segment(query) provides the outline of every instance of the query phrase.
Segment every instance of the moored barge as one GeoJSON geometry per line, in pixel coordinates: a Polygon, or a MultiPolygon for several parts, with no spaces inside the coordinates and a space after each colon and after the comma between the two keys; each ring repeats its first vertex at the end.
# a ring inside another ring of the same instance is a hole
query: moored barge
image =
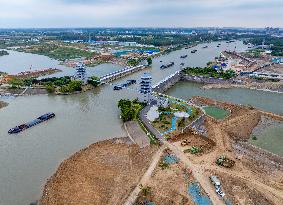
{"type": "Polygon", "coordinates": [[[10,134],[16,134],[23,131],[36,125],[43,122],[55,117],[55,114],[53,113],[47,113],[39,117],[34,120],[27,123],[23,124],[20,125],[10,129],[8,132],[10,134]]]}
{"type": "Polygon", "coordinates": [[[124,83],[120,85],[115,85],[113,89],[114,90],[120,90],[133,84],[136,84],[136,80],[127,80],[126,83],[124,83]]]}
{"type": "Polygon", "coordinates": [[[160,69],[163,69],[171,67],[176,63],[172,62],[171,63],[164,65],[161,66],[160,69]]]}

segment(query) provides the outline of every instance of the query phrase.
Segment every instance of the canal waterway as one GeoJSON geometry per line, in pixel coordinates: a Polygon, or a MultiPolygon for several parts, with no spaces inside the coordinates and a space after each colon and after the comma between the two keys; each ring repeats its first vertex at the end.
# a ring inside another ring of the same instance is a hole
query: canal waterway
{"type": "MultiPolygon", "coordinates": [[[[129,89],[118,91],[113,91],[113,87],[106,85],[89,92],[68,96],[55,96],[51,95],[27,96],[6,99],[2,99],[9,102],[9,106],[0,110],[0,161],[1,165],[0,174],[0,205],[17,205],[28,204],[40,198],[43,186],[48,178],[54,173],[60,162],[75,152],[95,142],[116,137],[122,137],[126,135],[119,117],[119,111],[117,107],[117,101],[122,98],[133,98],[137,97],[137,85],[133,86],[129,89]],[[54,119],[36,126],[17,135],[8,135],[7,131],[12,127],[35,118],[46,112],[53,112],[57,115],[54,119]]],[[[224,43],[218,48],[216,47],[218,43],[208,43],[208,48],[202,49],[204,45],[200,45],[195,48],[176,51],[164,56],[159,57],[153,60],[152,68],[134,74],[128,77],[113,82],[115,85],[121,83],[128,79],[138,79],[143,72],[151,72],[154,84],[171,74],[180,69],[180,63],[185,63],[185,66],[205,66],[207,62],[213,60],[221,51],[226,49],[234,51],[235,45],[240,52],[247,47],[240,42],[228,44],[224,43]],[[160,65],[175,61],[175,66],[160,71],[160,65]],[[180,55],[188,54],[187,59],[180,59],[180,55]],[[193,49],[198,49],[197,53],[193,54],[189,53],[193,49]]],[[[59,68],[73,75],[73,69],[60,67],[59,62],[50,59],[44,56],[9,51],[10,55],[7,57],[0,57],[0,71],[4,71],[10,73],[16,73],[27,70],[32,64],[32,68],[47,68],[52,67],[59,68]]],[[[120,68],[117,65],[108,64],[89,69],[94,73],[102,75],[113,71],[120,68]]],[[[191,95],[197,95],[190,92],[192,89],[182,90],[182,86],[178,85],[173,90],[179,87],[182,92],[175,90],[175,96],[187,98],[191,95]]],[[[268,102],[272,107],[274,102],[270,98],[268,102]]],[[[258,94],[265,96],[264,91],[258,94]]],[[[225,91],[219,90],[219,95],[225,91]]],[[[225,92],[230,96],[229,91],[225,92]]]]}
{"type": "Polygon", "coordinates": [[[179,82],[165,93],[167,94],[176,97],[184,99],[189,99],[194,96],[199,96],[206,97],[218,100],[223,101],[231,102],[236,104],[251,105],[263,110],[272,112],[274,113],[283,115],[283,108],[282,104],[283,100],[283,94],[276,93],[272,92],[267,92],[256,90],[247,89],[241,88],[217,89],[202,89],[202,84],[190,82],[179,82]]]}

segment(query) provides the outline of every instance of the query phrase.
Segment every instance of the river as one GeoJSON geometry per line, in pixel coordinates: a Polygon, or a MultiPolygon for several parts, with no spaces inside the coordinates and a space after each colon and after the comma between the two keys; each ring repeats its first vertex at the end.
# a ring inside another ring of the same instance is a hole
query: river
{"type": "MultiPolygon", "coordinates": [[[[58,77],[68,75],[74,75],[75,69],[71,67],[67,67],[63,65],[61,65],[59,61],[50,58],[45,56],[34,54],[19,52],[12,50],[6,50],[10,55],[0,56],[0,71],[5,72],[11,74],[16,74],[21,72],[30,70],[32,71],[36,70],[40,70],[48,68],[57,68],[63,71],[50,75],[50,77],[58,77]]],[[[89,76],[94,75],[99,76],[99,77],[109,73],[123,68],[122,66],[111,64],[102,64],[94,67],[87,68],[87,72],[89,76]]]]}
{"type": "MultiPolygon", "coordinates": [[[[4,100],[9,102],[9,106],[0,110],[0,161],[1,165],[0,174],[0,205],[19,205],[28,204],[40,198],[41,193],[43,186],[48,178],[54,173],[60,162],[75,152],[95,142],[116,137],[126,136],[119,118],[119,111],[117,107],[117,101],[122,98],[135,98],[137,95],[137,85],[133,86],[131,90],[113,91],[112,86],[106,85],[89,92],[76,95],[64,96],[43,95],[39,96],[29,96],[6,99],[4,100]],[[57,115],[54,119],[36,126],[17,135],[8,135],[7,130],[21,123],[31,120],[46,112],[53,112],[57,115]]],[[[207,49],[202,49],[203,45],[197,46],[198,52],[194,54],[189,53],[193,49],[175,51],[167,55],[159,57],[153,60],[152,68],[146,71],[152,73],[153,83],[156,83],[171,74],[180,69],[180,63],[183,62],[188,66],[205,66],[207,62],[213,60],[223,49],[233,50],[237,45],[237,50],[242,51],[247,47],[240,42],[228,44],[224,43],[218,48],[216,47],[218,43],[209,43],[207,49]],[[168,63],[173,60],[176,66],[163,70],[159,69],[162,64],[168,63]],[[180,59],[180,55],[188,54],[188,58],[184,59],[180,59]]],[[[32,65],[32,68],[51,67],[62,68],[65,73],[73,73],[73,69],[62,67],[58,65],[58,61],[52,60],[44,56],[9,51],[9,56],[0,57],[0,71],[5,71],[9,73],[17,73],[25,70],[32,65]]],[[[98,75],[102,75],[120,68],[115,65],[110,64],[106,64],[93,68],[89,68],[89,72],[98,75]]],[[[114,82],[119,83],[129,79],[139,79],[140,75],[145,71],[141,71],[130,76],[114,82]]],[[[191,95],[189,89],[183,97],[191,95]]],[[[220,90],[217,92],[221,93],[224,91],[220,90]]],[[[228,90],[225,94],[229,95],[228,90]]]]}

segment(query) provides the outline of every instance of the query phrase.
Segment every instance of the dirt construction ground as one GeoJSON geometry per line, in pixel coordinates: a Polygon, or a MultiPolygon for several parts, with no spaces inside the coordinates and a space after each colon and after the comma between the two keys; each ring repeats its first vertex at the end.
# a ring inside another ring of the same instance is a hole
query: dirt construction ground
{"type": "Polygon", "coordinates": [[[40,205],[60,205],[64,204],[69,205],[102,205],[123,204],[129,193],[138,183],[141,177],[151,162],[151,158],[157,149],[156,147],[149,147],[142,149],[135,145],[125,143],[124,140],[113,140],[96,143],[77,153],[62,163],[55,174],[49,179],[44,189],[43,195],[40,201],[40,205]]]}
{"type": "Polygon", "coordinates": [[[184,164],[180,162],[169,165],[169,168],[163,169],[159,166],[155,169],[150,180],[146,186],[146,187],[150,187],[150,191],[146,196],[142,191],[140,194],[135,204],[136,205],[143,205],[147,202],[153,202],[157,205],[195,205],[188,193],[188,184],[195,181],[191,175],[186,172],[184,164]]]}
{"type": "Polygon", "coordinates": [[[226,199],[232,200],[232,204],[241,205],[283,205],[283,158],[267,153],[261,156],[262,151],[257,152],[246,149],[241,149],[241,143],[249,138],[254,128],[261,120],[261,116],[267,116],[279,120],[283,120],[283,116],[278,116],[249,107],[238,106],[227,103],[219,102],[205,98],[196,97],[192,100],[199,105],[203,104],[216,106],[230,110],[231,115],[222,121],[207,116],[205,120],[205,126],[207,130],[208,138],[190,133],[179,135],[169,141],[164,141],[162,147],[167,146],[180,160],[179,164],[170,165],[170,168],[163,169],[158,166],[152,168],[153,174],[149,175],[145,183],[141,183],[143,177],[152,163],[157,160],[154,153],[160,153],[159,158],[162,153],[157,147],[148,147],[141,149],[137,146],[125,142],[125,140],[119,139],[97,143],[77,153],[62,163],[56,172],[46,184],[40,204],[46,205],[77,204],[118,205],[123,204],[131,193],[141,184],[151,187],[150,195],[145,196],[137,193],[138,199],[134,205],[141,205],[146,200],[152,201],[157,205],[187,205],[194,204],[187,192],[189,180],[197,180],[215,205],[223,204],[226,199]],[[210,175],[217,175],[221,181],[223,191],[226,195],[224,199],[217,195],[209,179],[210,175]],[[230,168],[216,165],[216,161],[222,155],[236,163],[230,168]],[[202,152],[195,154],[188,152],[184,153],[185,149],[189,149],[193,146],[201,147],[202,152]],[[190,169],[193,179],[186,178],[184,170],[190,169]],[[186,145],[180,143],[186,140],[186,145]]]}
{"type": "MultiPolygon", "coordinates": [[[[271,166],[267,163],[263,163],[255,160],[257,156],[247,156],[243,153],[236,152],[233,148],[233,143],[237,143],[237,140],[247,140],[253,129],[261,119],[262,112],[252,108],[242,107],[214,101],[204,98],[195,98],[194,100],[201,104],[216,105],[223,108],[230,109],[231,113],[231,116],[221,122],[209,117],[206,118],[206,126],[209,138],[215,142],[215,146],[213,150],[206,154],[199,155],[195,155],[188,153],[187,157],[193,161],[196,167],[202,167],[204,171],[204,177],[208,177],[212,175],[217,175],[222,181],[224,191],[229,198],[233,200],[233,204],[252,204],[256,205],[269,204],[274,204],[279,205],[283,204],[283,168],[281,165],[277,166],[271,166]],[[235,161],[235,165],[231,168],[226,168],[216,165],[215,161],[221,155],[225,156],[235,161]]],[[[180,142],[173,143],[180,149],[184,149],[180,144],[180,142]]]]}

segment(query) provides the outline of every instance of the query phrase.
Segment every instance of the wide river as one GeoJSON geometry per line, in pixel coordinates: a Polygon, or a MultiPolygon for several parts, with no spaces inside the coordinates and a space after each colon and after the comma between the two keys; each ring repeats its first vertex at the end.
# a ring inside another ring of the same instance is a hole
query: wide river
{"type": "MultiPolygon", "coordinates": [[[[1,165],[0,174],[0,205],[19,205],[28,204],[40,198],[43,186],[48,178],[53,174],[60,163],[61,162],[75,152],[95,142],[116,137],[121,137],[126,136],[119,118],[119,111],[117,107],[117,101],[122,98],[135,98],[138,94],[136,90],[137,85],[128,90],[116,91],[109,85],[105,85],[92,91],[76,95],[68,96],[60,96],[46,95],[21,97],[10,99],[3,99],[9,102],[9,106],[0,110],[0,161],[1,165]],[[46,112],[54,112],[57,116],[48,122],[43,123],[17,135],[8,135],[7,132],[10,128],[21,123],[31,120],[46,112]]],[[[202,49],[203,45],[197,46],[198,52],[194,54],[190,53],[191,49],[187,50],[183,49],[158,58],[154,59],[152,68],[145,71],[141,71],[130,76],[119,80],[113,83],[119,83],[129,79],[138,79],[143,72],[151,72],[154,83],[158,82],[170,74],[180,69],[180,63],[184,62],[186,66],[205,66],[207,62],[213,60],[215,56],[219,55],[220,51],[227,49],[232,50],[237,46],[237,50],[242,51],[247,48],[240,42],[236,42],[230,44],[222,43],[221,47],[217,49],[217,43],[210,43],[208,49],[202,49]],[[162,63],[167,63],[171,61],[175,61],[175,66],[169,69],[161,70],[159,68],[162,63]],[[188,54],[188,58],[184,59],[180,59],[180,55],[188,54]]],[[[75,71],[70,68],[66,68],[58,65],[59,62],[43,56],[15,52],[11,51],[9,56],[0,57],[0,71],[4,71],[10,73],[15,73],[26,70],[32,65],[32,68],[51,67],[55,67],[63,69],[63,74],[71,74],[75,71]]],[[[235,89],[238,94],[233,97],[234,94],[233,89],[229,89],[223,94],[224,90],[214,90],[215,95],[225,95],[230,96],[228,100],[237,100],[241,95],[245,99],[253,98],[258,95],[266,96],[265,92],[259,92],[255,93],[245,89],[239,91],[235,89]],[[256,94],[251,96],[251,92],[256,94]]],[[[276,104],[271,98],[260,103],[259,100],[248,100],[249,103],[264,109],[272,111],[277,111],[282,114],[282,108],[277,104],[281,101],[277,96],[281,97],[283,96],[274,94],[274,99],[279,100],[276,104]]],[[[108,63],[97,67],[88,69],[89,73],[100,75],[122,68],[108,63]]],[[[189,88],[186,92],[182,89],[181,94],[176,95],[186,98],[192,95],[189,88]]],[[[193,93],[194,96],[199,93],[193,93]]]]}

